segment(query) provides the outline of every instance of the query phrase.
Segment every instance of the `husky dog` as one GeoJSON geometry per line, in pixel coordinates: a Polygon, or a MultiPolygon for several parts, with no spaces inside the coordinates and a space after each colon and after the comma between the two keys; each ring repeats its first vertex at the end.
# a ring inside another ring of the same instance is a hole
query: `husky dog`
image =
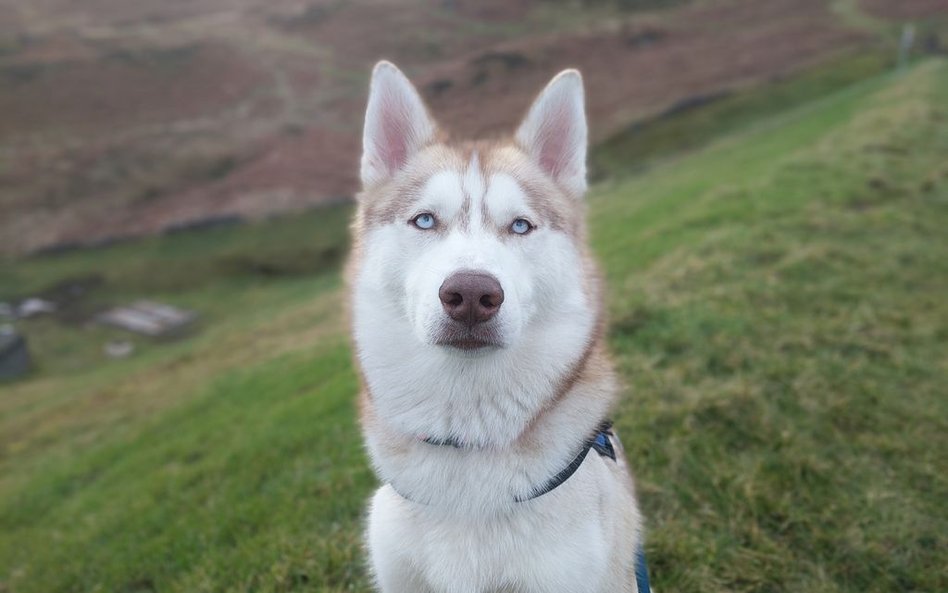
{"type": "Polygon", "coordinates": [[[361,422],[372,463],[384,485],[372,496],[366,535],[371,568],[378,587],[383,593],[627,593],[636,591],[636,556],[641,544],[641,521],[631,477],[618,441],[602,425],[619,390],[605,351],[602,283],[585,241],[586,125],[580,72],[568,69],[555,77],[539,95],[512,138],[504,141],[450,143],[433,121],[416,89],[395,65],[382,61],[373,70],[364,129],[361,177],[364,186],[353,225],[354,245],[349,267],[354,345],[364,387],[360,399],[361,422]]]}

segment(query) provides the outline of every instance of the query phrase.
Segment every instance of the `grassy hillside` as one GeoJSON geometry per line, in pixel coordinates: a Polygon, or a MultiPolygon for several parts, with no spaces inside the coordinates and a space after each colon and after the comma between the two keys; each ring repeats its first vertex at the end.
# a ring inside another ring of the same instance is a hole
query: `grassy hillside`
{"type": "MultiPolygon", "coordinates": [[[[610,282],[611,344],[627,388],[615,418],[635,469],[649,530],[647,548],[656,589],[663,591],[942,591],[948,589],[948,471],[948,361],[948,260],[948,62],[927,61],[902,76],[879,77],[744,128],[688,156],[665,159],[640,176],[603,182],[590,195],[592,236],[610,282]]],[[[355,374],[350,366],[337,265],[347,212],[340,208],[285,221],[169,237],[106,249],[5,264],[0,269],[0,298],[33,291],[72,276],[100,278],[78,309],[144,295],[200,310],[203,330],[178,343],[140,343],[135,357],[106,361],[100,348],[114,332],[46,319],[23,322],[40,364],[33,376],[0,389],[0,591],[367,591],[359,540],[362,506],[373,486],[354,421],[355,374]]]]}

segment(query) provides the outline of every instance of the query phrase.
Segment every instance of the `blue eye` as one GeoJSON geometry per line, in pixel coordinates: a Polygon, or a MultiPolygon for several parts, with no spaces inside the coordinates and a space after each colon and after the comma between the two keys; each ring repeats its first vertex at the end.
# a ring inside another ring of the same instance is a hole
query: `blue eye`
{"type": "Polygon", "coordinates": [[[412,223],[418,228],[424,230],[429,230],[435,226],[436,219],[432,214],[428,213],[422,213],[412,219],[412,223]]]}
{"type": "Polygon", "coordinates": [[[522,235],[526,234],[531,231],[534,227],[530,222],[522,218],[518,218],[512,223],[510,228],[513,233],[522,235]]]}

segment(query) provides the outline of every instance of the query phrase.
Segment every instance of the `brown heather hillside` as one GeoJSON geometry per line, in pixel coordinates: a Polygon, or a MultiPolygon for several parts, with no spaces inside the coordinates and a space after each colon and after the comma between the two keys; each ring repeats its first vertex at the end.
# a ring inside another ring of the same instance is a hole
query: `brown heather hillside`
{"type": "MultiPolygon", "coordinates": [[[[65,244],[90,244],[111,238],[147,234],[218,217],[259,217],[349,198],[355,192],[360,128],[368,71],[379,57],[394,60],[416,80],[439,119],[459,135],[504,133],[516,122],[539,87],[558,69],[573,66],[584,70],[593,135],[600,140],[638,120],[683,102],[781,76],[844,51],[870,47],[877,39],[839,17],[830,0],[731,0],[667,2],[673,7],[651,12],[623,11],[610,2],[560,3],[550,1],[234,0],[5,0],[0,11],[0,253],[23,253],[65,244]]],[[[918,0],[904,5],[941,11],[945,2],[918,0]]],[[[874,11],[884,3],[865,0],[874,11]]]]}

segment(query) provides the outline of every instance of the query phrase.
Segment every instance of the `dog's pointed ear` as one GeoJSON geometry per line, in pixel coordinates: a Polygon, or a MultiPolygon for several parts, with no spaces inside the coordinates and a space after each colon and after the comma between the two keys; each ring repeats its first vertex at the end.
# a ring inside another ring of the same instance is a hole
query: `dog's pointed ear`
{"type": "Polygon", "coordinates": [[[548,174],[562,187],[579,198],[584,194],[587,186],[586,177],[587,127],[584,106],[583,82],[579,71],[571,69],[559,73],[537,97],[516,133],[515,139],[522,149],[548,174]]]}
{"type": "Polygon", "coordinates": [[[361,179],[364,187],[370,187],[388,179],[404,166],[411,156],[434,139],[437,127],[430,117],[418,92],[404,74],[393,63],[382,61],[375,66],[372,75],[363,133],[363,152],[361,162],[361,179]]]}

